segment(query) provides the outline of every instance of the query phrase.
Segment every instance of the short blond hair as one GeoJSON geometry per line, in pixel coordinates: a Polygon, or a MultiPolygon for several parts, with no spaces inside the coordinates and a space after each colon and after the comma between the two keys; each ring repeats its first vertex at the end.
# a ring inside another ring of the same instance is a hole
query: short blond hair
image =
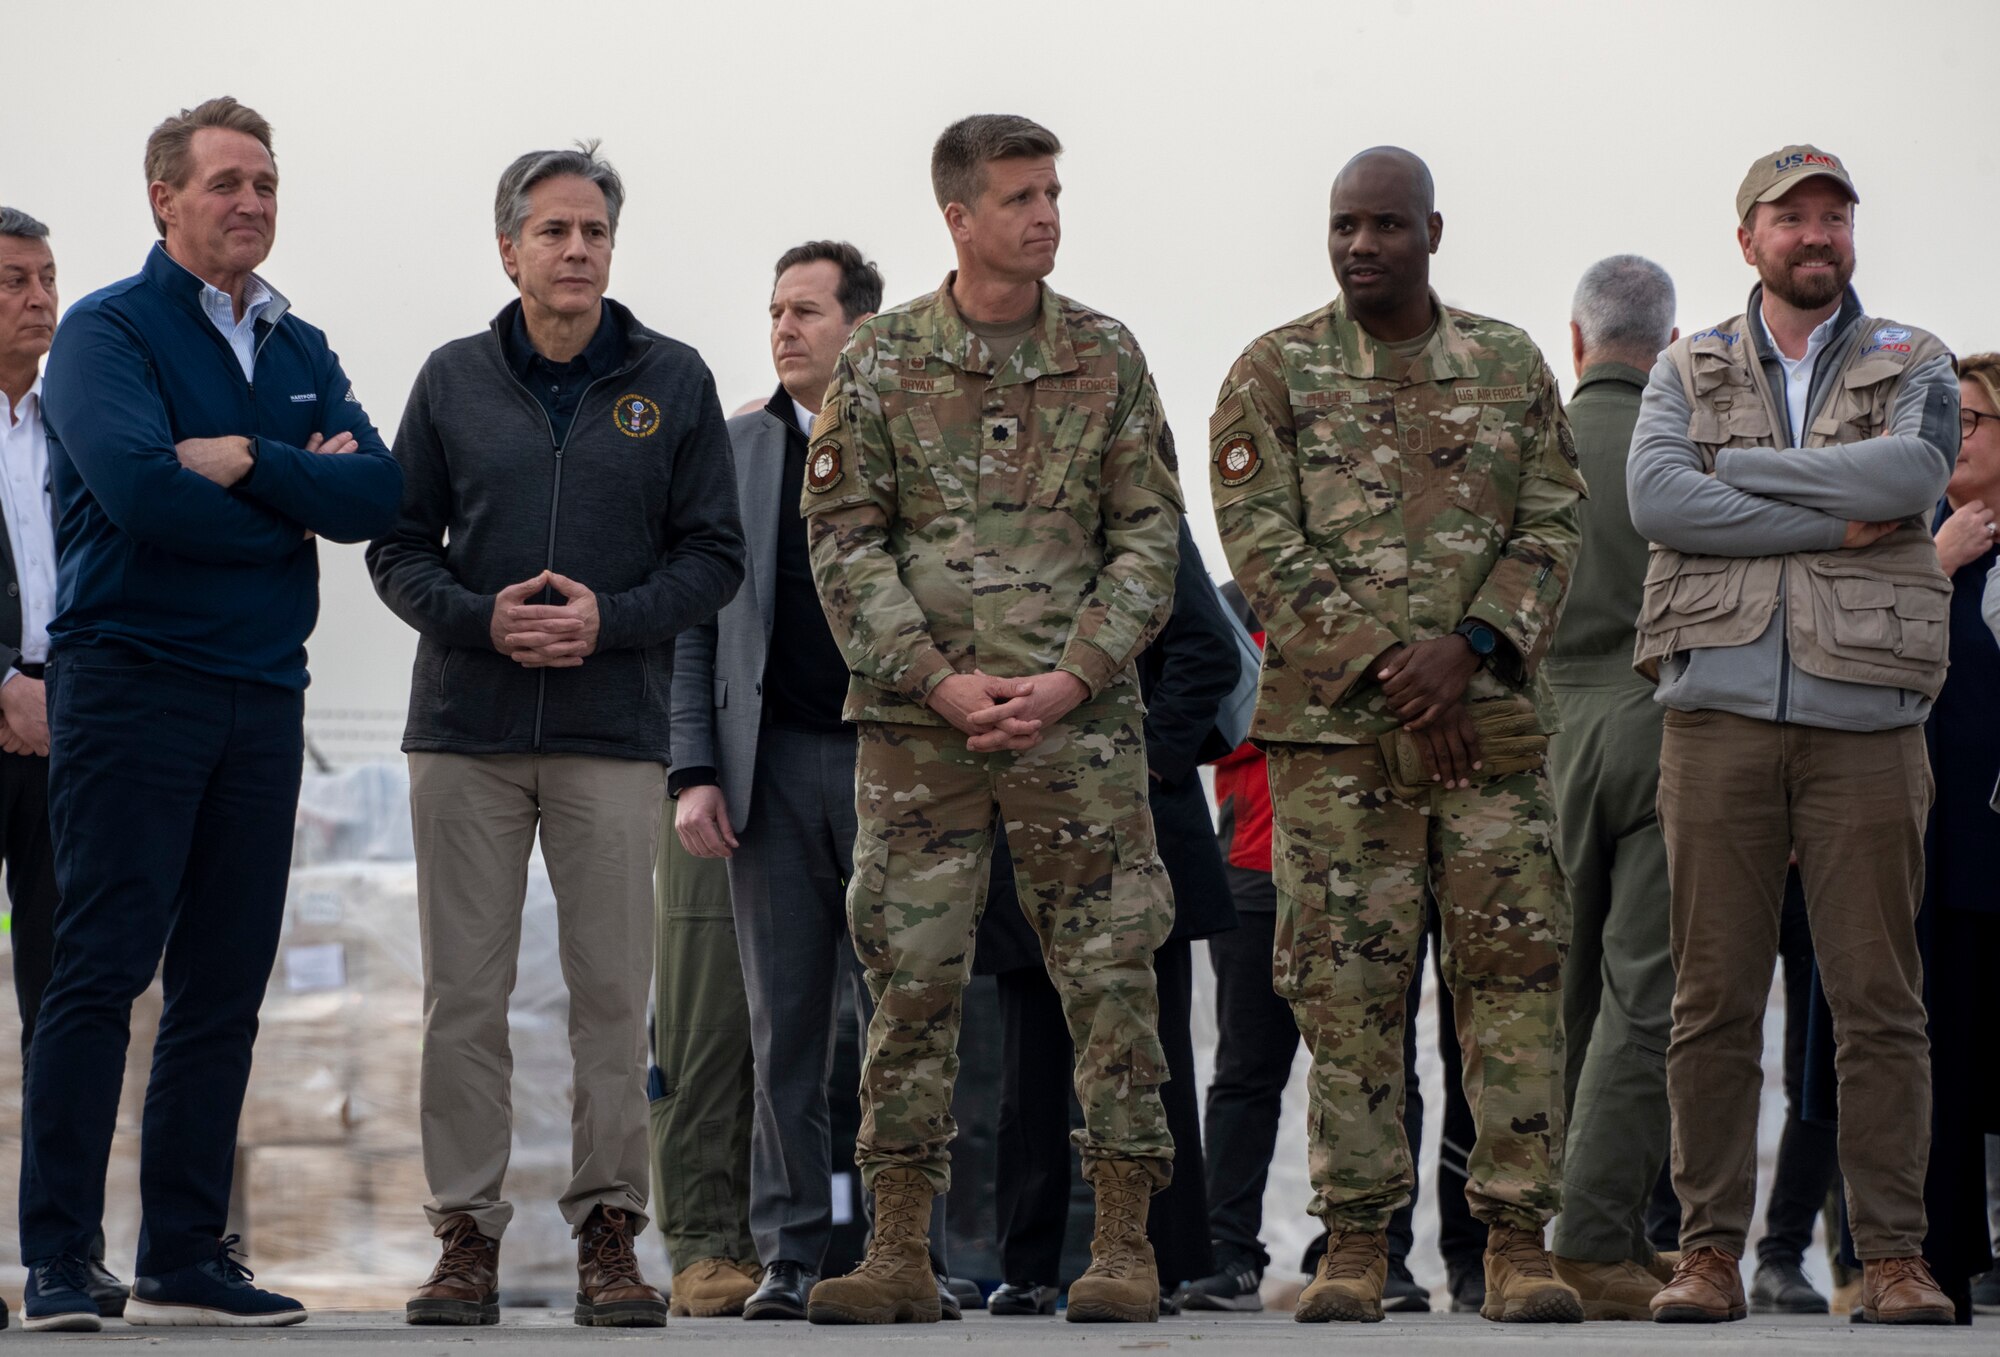
{"type": "Polygon", "coordinates": [[[1989,351],[1971,355],[1959,361],[1959,373],[1961,380],[1975,382],[1981,387],[1995,411],[2000,411],[2000,352],[1989,351]]]}
{"type": "MultiPolygon", "coordinates": [[[[221,128],[247,134],[260,142],[275,162],[271,125],[259,113],[227,95],[203,102],[161,122],[147,138],[144,167],[148,184],[162,182],[176,189],[184,187],[193,171],[192,140],[202,128],[221,128]]],[[[156,212],[152,215],[159,234],[165,238],[166,226],[156,212]]]]}

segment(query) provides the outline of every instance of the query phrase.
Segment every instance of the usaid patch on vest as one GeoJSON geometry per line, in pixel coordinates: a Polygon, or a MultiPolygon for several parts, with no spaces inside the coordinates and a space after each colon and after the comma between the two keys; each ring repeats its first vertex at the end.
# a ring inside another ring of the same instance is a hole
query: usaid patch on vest
{"type": "Polygon", "coordinates": [[[1522,402],[1528,399],[1527,387],[1523,384],[1495,386],[1458,385],[1454,387],[1453,396],[1455,401],[1460,404],[1499,403],[1522,402]]]}
{"type": "Polygon", "coordinates": [[[1877,329],[1872,335],[1870,344],[1862,353],[1885,352],[1907,354],[1912,352],[1912,331],[1904,327],[1888,326],[1877,329]]]}
{"type": "Polygon", "coordinates": [[[806,468],[806,487],[811,494],[821,495],[831,492],[844,478],[843,451],[840,442],[832,439],[823,439],[813,445],[809,451],[806,468]]]}
{"type": "Polygon", "coordinates": [[[1257,475],[1262,466],[1262,458],[1254,439],[1249,434],[1238,434],[1222,442],[1214,452],[1218,478],[1223,486],[1233,489],[1247,483],[1257,475]]]}
{"type": "Polygon", "coordinates": [[[660,427],[661,412],[657,402],[635,393],[629,393],[618,398],[613,407],[614,420],[621,433],[635,439],[649,437],[660,427]]]}

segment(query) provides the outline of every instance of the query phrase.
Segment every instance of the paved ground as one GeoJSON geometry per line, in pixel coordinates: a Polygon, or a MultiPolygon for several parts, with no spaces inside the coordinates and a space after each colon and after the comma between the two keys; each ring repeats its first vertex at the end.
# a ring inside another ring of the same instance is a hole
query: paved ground
{"type": "Polygon", "coordinates": [[[316,1357],[382,1353],[463,1352],[480,1346],[522,1354],[560,1347],[580,1354],[591,1344],[650,1343],[744,1357],[787,1357],[803,1351],[904,1354],[1029,1354],[1150,1351],[1196,1357],[1318,1352],[1334,1346],[1351,1353],[1388,1352],[1407,1357],[1506,1351],[1524,1356],[1536,1351],[1631,1355],[1700,1353],[1705,1357],[1752,1353],[1888,1355],[1992,1353],[2000,1346],[1992,1321],[1979,1328],[1890,1329],[1850,1325],[1842,1318],[1782,1319],[1711,1327],[1610,1324],[1553,1327],[1492,1325],[1471,1316],[1436,1315],[1404,1317],[1369,1326],[1303,1326],[1274,1314],[1163,1321],[1155,1326],[1077,1326],[1053,1319],[995,1319],[979,1313],[962,1323],[884,1328],[824,1328],[800,1324],[752,1324],[737,1320],[671,1320],[667,1331],[584,1330],[571,1325],[566,1311],[510,1310],[496,1329],[408,1329],[390,1312],[327,1312],[296,1328],[261,1331],[135,1329],[114,1321],[99,1335],[30,1335],[11,1327],[0,1339],[7,1348],[110,1341],[158,1347],[310,1345],[316,1357]]]}

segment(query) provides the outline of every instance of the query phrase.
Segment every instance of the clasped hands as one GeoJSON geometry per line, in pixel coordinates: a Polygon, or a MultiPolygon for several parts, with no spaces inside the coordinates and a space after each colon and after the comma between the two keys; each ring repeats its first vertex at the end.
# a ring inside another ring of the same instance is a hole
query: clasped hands
{"type": "Polygon", "coordinates": [[[1001,679],[977,671],[947,676],[932,689],[926,703],[966,736],[967,749],[978,753],[1027,750],[1041,742],[1047,731],[1089,696],[1087,685],[1068,671],[1058,670],[1024,679],[1001,679]]]}
{"type": "Polygon", "coordinates": [[[502,589],[496,598],[489,626],[494,649],[527,668],[575,668],[596,650],[601,623],[596,595],[584,585],[548,569],[535,576],[502,589]],[[549,587],[565,600],[562,604],[533,604],[526,600],[549,587]]]}
{"type": "Polygon", "coordinates": [[[1376,659],[1370,671],[1380,684],[1392,712],[1418,743],[1434,779],[1448,788],[1470,788],[1472,774],[1482,767],[1477,736],[1465,698],[1466,687],[1481,661],[1463,636],[1454,633],[1440,638],[1393,646],[1376,659]]]}

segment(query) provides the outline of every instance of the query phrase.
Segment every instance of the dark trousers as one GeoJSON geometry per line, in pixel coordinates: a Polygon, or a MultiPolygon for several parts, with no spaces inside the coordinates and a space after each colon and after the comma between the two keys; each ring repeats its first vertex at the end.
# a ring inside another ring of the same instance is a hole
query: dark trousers
{"type": "Polygon", "coordinates": [[[1414,1208],[1421,1189],[1416,1150],[1422,1143],[1425,1102],[1418,1084],[1417,1014],[1421,997],[1424,947],[1429,948],[1435,982],[1438,1046],[1442,1067],[1443,1101],[1438,1180],[1435,1185],[1440,1217],[1439,1252],[1449,1271],[1482,1266],[1488,1228],[1473,1217],[1466,1195],[1467,1157],[1477,1135],[1465,1091],[1452,996],[1443,978],[1438,918],[1433,909],[1417,957],[1407,1002],[1404,1044],[1406,1083],[1404,1126],[1413,1153],[1411,1199],[1391,1217],[1387,1230],[1390,1255],[1406,1263],[1414,1242],[1414,1208]]]}
{"type": "Polygon", "coordinates": [[[160,970],[165,998],[142,1121],[139,1276],[154,1276],[209,1258],[225,1232],[240,1112],[262,1000],[282,922],[302,759],[302,693],[202,675],[115,646],[61,649],[48,670],[52,745],[49,800],[59,888],[54,973],[45,993],[28,1065],[24,1103],[19,1245],[24,1261],[88,1253],[100,1226],[106,1172],[128,1042],[130,1007],[160,970]]]}
{"type": "Polygon", "coordinates": [[[1271,974],[1276,902],[1269,875],[1231,869],[1230,874],[1238,905],[1238,929],[1208,938],[1209,957],[1215,974],[1218,1036],[1213,1077],[1207,1091],[1205,1127],[1210,1231],[1218,1251],[1244,1258],[1263,1268],[1271,1262],[1260,1241],[1262,1206],[1280,1120],[1282,1097],[1298,1047],[1299,1033],[1289,1004],[1274,993],[1271,974]]]}
{"type": "Polygon", "coordinates": [[[53,964],[55,913],[58,897],[48,814],[48,760],[44,757],[0,753],[0,860],[4,860],[9,901],[14,984],[21,1023],[21,1051],[25,1061],[53,964]]]}
{"type": "MultiPolygon", "coordinates": [[[[1003,1028],[1003,1062],[996,1187],[1004,1280],[1021,1284],[1049,1284],[1070,1280],[1059,1276],[1072,1185],[1071,1107],[1074,1097],[1071,1080],[1070,1033],[1057,993],[1044,971],[1028,967],[996,975],[1003,1028]]],[[[1213,1271],[1190,1028],[1192,991],[1191,944],[1183,940],[1166,943],[1153,954],[1160,1009],[1160,1039],[1167,1058],[1169,1080],[1160,1091],[1176,1150],[1176,1170],[1170,1184],[1152,1197],[1147,1228],[1162,1287],[1168,1290],[1213,1271]]]]}
{"type": "Polygon", "coordinates": [[[1784,1076],[1786,1111],[1765,1217],[1765,1231],[1755,1250],[1760,1263],[1777,1261],[1800,1262],[1811,1241],[1814,1222],[1825,1203],[1838,1171],[1837,1128],[1803,1117],[1808,1024],[1813,1000],[1813,948],[1800,874],[1795,866],[1788,873],[1780,919],[1779,946],[1785,996],[1784,1076]]]}

